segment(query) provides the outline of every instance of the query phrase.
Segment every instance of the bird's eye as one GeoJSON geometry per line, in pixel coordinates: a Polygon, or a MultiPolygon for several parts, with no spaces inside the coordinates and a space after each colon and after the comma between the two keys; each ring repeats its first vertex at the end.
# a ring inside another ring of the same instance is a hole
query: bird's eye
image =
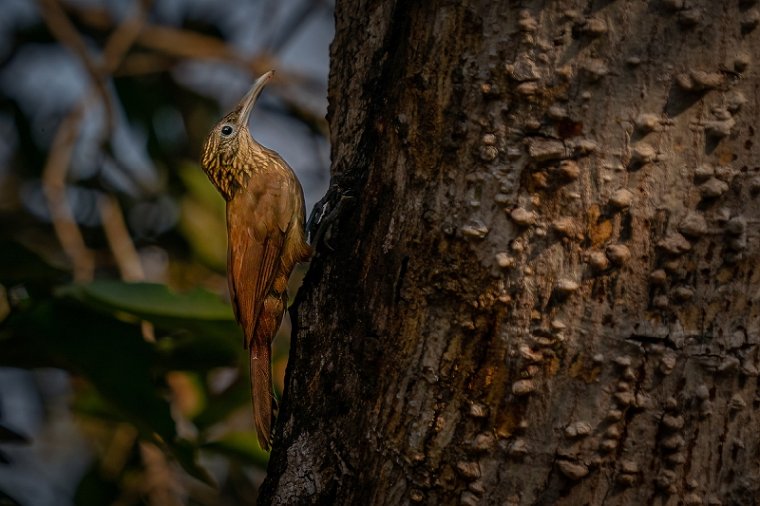
{"type": "Polygon", "coordinates": [[[231,135],[233,131],[233,129],[231,126],[227,125],[226,125],[222,127],[221,131],[222,135],[227,136],[231,135]]]}

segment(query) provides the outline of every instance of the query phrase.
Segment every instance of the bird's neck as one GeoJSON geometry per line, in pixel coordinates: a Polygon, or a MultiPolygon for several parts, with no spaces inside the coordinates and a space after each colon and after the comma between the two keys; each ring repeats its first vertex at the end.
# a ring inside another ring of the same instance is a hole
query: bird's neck
{"type": "Polygon", "coordinates": [[[251,174],[246,168],[238,169],[231,165],[220,165],[213,170],[208,171],[207,174],[212,183],[227,201],[231,200],[238,191],[245,186],[251,174]]]}
{"type": "Polygon", "coordinates": [[[222,154],[217,161],[207,173],[210,180],[226,200],[230,201],[240,189],[245,188],[250,178],[262,170],[266,162],[265,154],[263,148],[254,141],[242,147],[236,153],[227,155],[222,154]]]}

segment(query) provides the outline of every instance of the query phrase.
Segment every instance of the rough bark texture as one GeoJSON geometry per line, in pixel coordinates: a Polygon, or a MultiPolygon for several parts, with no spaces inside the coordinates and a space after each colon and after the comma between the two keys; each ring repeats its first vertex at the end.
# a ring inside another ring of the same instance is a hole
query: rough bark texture
{"type": "Polygon", "coordinates": [[[267,504],[669,504],[756,504],[760,495],[760,404],[758,365],[760,275],[757,228],[760,154],[753,126],[758,115],[760,77],[751,55],[760,53],[760,12],[755,1],[670,0],[564,1],[436,1],[338,0],[330,88],[334,189],[329,196],[326,232],[299,299],[297,338],[293,344],[284,404],[276,428],[276,443],[260,502],[267,504]]]}

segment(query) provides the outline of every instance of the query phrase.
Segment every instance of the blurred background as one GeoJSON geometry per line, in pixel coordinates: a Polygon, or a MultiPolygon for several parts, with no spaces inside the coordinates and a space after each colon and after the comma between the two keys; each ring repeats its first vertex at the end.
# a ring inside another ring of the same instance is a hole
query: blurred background
{"type": "MultiPolygon", "coordinates": [[[[228,300],[225,272],[226,244],[223,202],[198,166],[199,153],[208,130],[243,96],[258,75],[272,68],[278,71],[254,109],[250,127],[257,141],[279,152],[298,174],[305,191],[307,213],[328,188],[329,145],[325,118],[329,44],[333,35],[333,0],[0,0],[0,505],[254,504],[269,456],[259,448],[251,423],[247,357],[228,300]]],[[[286,320],[275,342],[274,363],[276,389],[281,393],[288,350],[289,325],[286,320]]],[[[291,299],[300,280],[294,275],[291,299]]]]}

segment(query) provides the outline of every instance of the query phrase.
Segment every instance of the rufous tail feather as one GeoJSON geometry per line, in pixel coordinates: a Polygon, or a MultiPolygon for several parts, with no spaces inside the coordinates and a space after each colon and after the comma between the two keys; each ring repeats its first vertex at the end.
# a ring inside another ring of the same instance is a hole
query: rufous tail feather
{"type": "Polygon", "coordinates": [[[254,422],[262,448],[269,450],[271,439],[272,406],[273,402],[271,368],[271,343],[280,325],[286,301],[286,294],[273,292],[264,299],[250,346],[251,387],[252,391],[254,422]]]}
{"type": "Polygon", "coordinates": [[[254,424],[256,429],[259,442],[262,448],[266,450],[270,448],[271,423],[272,415],[272,387],[271,374],[270,347],[268,343],[262,344],[252,343],[249,351],[250,361],[251,387],[254,424]]]}

